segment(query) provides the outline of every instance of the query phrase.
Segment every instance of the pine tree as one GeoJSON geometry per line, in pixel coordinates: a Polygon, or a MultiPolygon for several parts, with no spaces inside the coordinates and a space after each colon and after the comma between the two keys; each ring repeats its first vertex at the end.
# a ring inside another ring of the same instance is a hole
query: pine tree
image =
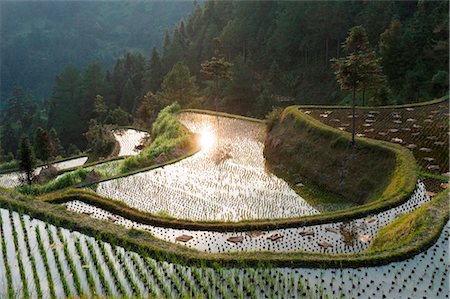
{"type": "Polygon", "coordinates": [[[101,66],[97,63],[92,63],[87,66],[82,79],[81,88],[81,93],[82,101],[80,109],[84,125],[84,131],[87,130],[89,120],[95,117],[95,100],[97,95],[105,93],[107,88],[105,77],[102,71],[101,66]]]}
{"type": "Polygon", "coordinates": [[[55,152],[55,156],[62,155],[64,149],[58,136],[58,135],[57,131],[53,128],[51,128],[50,132],[49,130],[49,135],[52,143],[54,147],[55,152]]]}
{"type": "Polygon", "coordinates": [[[228,62],[222,57],[218,58],[220,49],[220,40],[216,39],[213,42],[213,46],[214,50],[216,56],[215,56],[201,64],[201,72],[205,75],[208,80],[212,80],[214,83],[214,99],[216,110],[218,110],[219,92],[219,83],[222,81],[228,81],[232,79],[232,74],[231,70],[232,64],[228,62]]]}
{"type": "Polygon", "coordinates": [[[171,71],[165,76],[163,81],[161,85],[161,93],[157,96],[161,96],[167,106],[173,102],[177,101],[181,106],[186,107],[190,105],[197,95],[198,91],[198,88],[195,82],[195,77],[191,76],[188,68],[183,62],[179,62],[174,65],[171,71]]]}
{"type": "Polygon", "coordinates": [[[154,93],[159,90],[160,87],[163,79],[163,68],[161,59],[158,52],[155,47],[152,50],[152,51],[149,68],[148,89],[154,93]]]}
{"type": "Polygon", "coordinates": [[[102,95],[96,95],[94,103],[94,111],[96,115],[96,118],[100,121],[98,122],[102,122],[107,112],[107,106],[106,106],[102,95]]]}
{"type": "Polygon", "coordinates": [[[120,107],[124,110],[129,113],[131,113],[134,111],[134,107],[135,101],[137,94],[136,90],[131,80],[129,79],[128,79],[125,84],[123,90],[122,96],[120,102],[120,107]]]}
{"type": "Polygon", "coordinates": [[[62,75],[57,76],[56,81],[50,101],[50,106],[48,118],[48,127],[55,128],[61,139],[62,144],[66,146],[72,143],[74,143],[80,146],[85,144],[80,136],[84,130],[84,126],[81,114],[81,80],[80,75],[76,67],[72,65],[68,65],[61,74],[62,75]]]}
{"type": "Polygon", "coordinates": [[[43,161],[48,161],[55,157],[55,148],[50,136],[47,131],[40,127],[38,127],[35,133],[34,151],[36,155],[37,158],[43,161]]]}
{"type": "Polygon", "coordinates": [[[375,53],[369,49],[369,44],[366,32],[362,26],[357,26],[350,29],[349,34],[342,46],[343,50],[347,53],[347,56],[337,59],[331,59],[335,72],[336,78],[342,89],[352,91],[352,145],[355,145],[355,102],[356,92],[368,87],[374,88],[380,85],[384,79],[379,59],[377,59],[375,53]]]}
{"type": "Polygon", "coordinates": [[[6,122],[6,123],[2,128],[2,132],[0,141],[6,154],[11,153],[15,153],[17,150],[17,141],[18,137],[17,136],[17,132],[12,126],[10,122],[6,122]]]}
{"type": "Polygon", "coordinates": [[[36,163],[36,162],[33,150],[31,146],[27,137],[23,136],[20,142],[18,160],[19,158],[19,169],[24,173],[27,184],[32,184],[34,177],[34,171],[36,163]]]}

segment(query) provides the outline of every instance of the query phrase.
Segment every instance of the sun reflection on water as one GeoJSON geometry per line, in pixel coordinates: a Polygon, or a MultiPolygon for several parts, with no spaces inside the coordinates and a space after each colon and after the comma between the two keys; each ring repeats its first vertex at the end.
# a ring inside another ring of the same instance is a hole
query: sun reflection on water
{"type": "Polygon", "coordinates": [[[203,151],[207,151],[211,149],[215,143],[216,141],[216,137],[211,127],[204,127],[200,132],[200,145],[203,151]]]}

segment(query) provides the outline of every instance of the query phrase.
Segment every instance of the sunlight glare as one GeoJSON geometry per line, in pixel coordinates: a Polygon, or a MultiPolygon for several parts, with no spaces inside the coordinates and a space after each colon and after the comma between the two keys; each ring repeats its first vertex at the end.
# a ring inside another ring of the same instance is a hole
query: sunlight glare
{"type": "Polygon", "coordinates": [[[206,128],[205,126],[200,132],[200,145],[203,151],[204,150],[209,150],[214,144],[216,139],[214,134],[211,128],[206,128]]]}

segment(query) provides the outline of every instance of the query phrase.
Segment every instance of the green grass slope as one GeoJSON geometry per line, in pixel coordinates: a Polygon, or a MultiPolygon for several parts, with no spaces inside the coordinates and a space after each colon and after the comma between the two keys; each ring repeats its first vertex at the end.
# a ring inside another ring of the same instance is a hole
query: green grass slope
{"type": "Polygon", "coordinates": [[[321,188],[339,195],[358,204],[364,204],[391,198],[403,193],[411,193],[417,179],[415,171],[416,166],[414,158],[408,150],[394,144],[363,138],[357,138],[355,147],[351,146],[351,135],[325,125],[311,117],[299,111],[298,106],[290,106],[285,109],[274,123],[270,126],[265,143],[264,154],[270,167],[289,181],[294,177],[303,177],[321,188]]]}
{"type": "Polygon", "coordinates": [[[434,198],[432,201],[426,204],[410,213],[403,215],[391,223],[382,228],[374,239],[368,252],[372,252],[387,251],[407,246],[422,239],[426,239],[429,235],[433,235],[435,230],[440,231],[448,220],[449,208],[448,202],[449,190],[447,189],[434,198]]]}

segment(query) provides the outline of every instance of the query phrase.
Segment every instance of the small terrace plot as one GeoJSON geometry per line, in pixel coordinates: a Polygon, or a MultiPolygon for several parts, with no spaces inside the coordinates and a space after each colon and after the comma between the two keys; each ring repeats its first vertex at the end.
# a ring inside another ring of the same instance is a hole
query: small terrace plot
{"type": "Polygon", "coordinates": [[[158,227],[137,223],[79,201],[74,201],[67,203],[67,209],[80,213],[87,214],[92,217],[111,221],[116,224],[123,225],[128,228],[133,228],[148,231],[153,235],[166,241],[182,244],[201,251],[213,253],[240,251],[292,251],[323,252],[336,254],[361,252],[367,249],[381,228],[392,222],[401,215],[408,213],[428,202],[430,198],[426,193],[424,184],[419,182],[413,195],[402,205],[368,217],[356,219],[347,223],[338,222],[311,226],[254,232],[228,232],[198,231],[158,227]]]}
{"type": "Polygon", "coordinates": [[[270,218],[283,218],[315,214],[319,213],[292,190],[285,181],[266,171],[263,155],[264,125],[232,118],[219,117],[195,113],[181,113],[179,119],[189,130],[200,135],[202,150],[193,156],[180,162],[158,169],[98,184],[97,191],[100,195],[124,201],[132,207],[154,213],[163,212],[178,218],[210,220],[226,220],[235,221],[245,219],[270,218]]]}
{"type": "Polygon", "coordinates": [[[120,146],[120,150],[118,156],[124,156],[137,155],[142,150],[145,139],[149,137],[149,134],[145,132],[132,129],[128,129],[120,130],[114,130],[113,134],[120,146]]]}
{"type": "MultiPolygon", "coordinates": [[[[368,109],[356,109],[356,131],[357,135],[386,141],[400,144],[408,148],[413,152],[418,164],[423,171],[430,172],[436,174],[442,174],[448,172],[449,156],[449,100],[444,102],[417,107],[406,108],[368,109]]],[[[351,109],[305,109],[301,110],[328,125],[346,131],[351,132],[351,122],[352,120],[351,109]]]]}
{"type": "MultiPolygon", "coordinates": [[[[6,174],[0,175],[0,187],[9,188],[14,188],[20,185],[20,175],[22,175],[18,172],[12,172],[6,174]]],[[[79,157],[81,158],[77,158],[53,164],[57,170],[61,170],[69,168],[71,168],[83,165],[87,160],[89,158],[85,157],[79,157]]],[[[35,174],[39,174],[40,170],[41,172],[42,167],[37,167],[35,170],[35,174]]]]}

